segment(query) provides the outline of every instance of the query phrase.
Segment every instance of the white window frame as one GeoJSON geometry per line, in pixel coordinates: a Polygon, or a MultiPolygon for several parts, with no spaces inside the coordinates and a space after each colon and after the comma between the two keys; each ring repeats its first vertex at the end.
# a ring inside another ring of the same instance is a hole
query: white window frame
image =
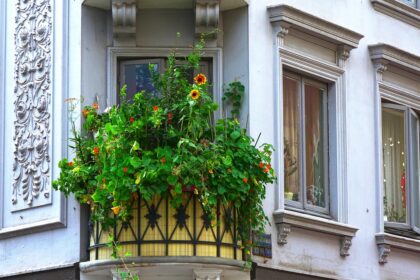
{"type": "Polygon", "coordinates": [[[352,238],[354,237],[358,229],[347,224],[348,220],[347,170],[346,125],[346,85],[345,64],[352,49],[357,47],[363,35],[297,9],[288,5],[269,6],[268,11],[273,33],[273,77],[274,113],[274,131],[276,152],[274,158],[274,166],[277,176],[275,188],[275,205],[276,209],[273,214],[277,229],[277,241],[279,245],[287,244],[287,237],[292,227],[296,227],[328,234],[340,238],[340,256],[348,256],[352,238]],[[283,73],[285,69],[307,76],[328,84],[329,144],[329,175],[330,197],[330,217],[319,217],[286,209],[284,195],[284,159],[283,155],[284,145],[283,116],[283,73]],[[332,50],[333,56],[326,57],[315,51],[306,52],[285,44],[289,31],[299,31],[310,36],[305,40],[314,40],[313,44],[332,50]]]}
{"type": "Polygon", "coordinates": [[[382,163],[383,159],[382,150],[382,121],[381,117],[382,107],[382,100],[385,99],[398,104],[402,104],[420,112],[420,91],[416,92],[388,81],[384,80],[384,74],[390,66],[399,71],[407,71],[420,78],[420,57],[386,44],[377,44],[368,46],[371,59],[373,63],[374,77],[374,108],[375,114],[374,118],[375,130],[375,183],[377,207],[376,227],[377,233],[375,236],[379,254],[378,262],[382,264],[386,263],[392,247],[420,253],[420,240],[409,238],[388,233],[385,233],[384,211],[383,198],[383,178],[382,163]]]}
{"type": "MultiPolygon", "coordinates": [[[[384,220],[384,226],[398,229],[403,230],[413,230],[419,234],[420,234],[420,230],[415,224],[415,219],[418,219],[419,214],[414,213],[414,203],[420,203],[420,199],[415,201],[414,179],[412,169],[413,160],[417,160],[417,164],[419,167],[419,152],[417,152],[417,156],[413,155],[413,145],[417,145],[417,151],[419,151],[419,135],[417,135],[417,140],[414,144],[412,140],[413,136],[413,132],[411,130],[411,121],[412,123],[411,115],[415,115],[416,121],[417,131],[419,131],[419,118],[417,113],[411,108],[405,104],[400,104],[388,103],[387,100],[382,100],[382,108],[388,108],[404,112],[404,133],[406,150],[405,154],[406,170],[406,182],[408,182],[406,190],[406,223],[393,222],[389,222],[384,220]]],[[[381,142],[381,148],[382,146],[382,140],[381,142]]],[[[383,159],[382,161],[382,167],[383,165],[383,159]]]]}
{"type": "Polygon", "coordinates": [[[329,207],[330,203],[329,194],[329,182],[328,178],[329,174],[329,161],[328,159],[329,155],[328,150],[329,146],[328,127],[329,120],[328,111],[328,86],[324,83],[320,82],[315,79],[306,77],[305,75],[293,73],[289,71],[284,71],[282,78],[287,77],[299,82],[298,88],[299,116],[299,163],[299,189],[300,193],[298,201],[289,200],[285,199],[285,207],[290,209],[304,212],[308,211],[313,214],[323,216],[329,218],[329,207]],[[306,152],[305,131],[304,115],[304,86],[305,84],[313,85],[321,89],[323,92],[322,96],[325,110],[323,112],[322,120],[327,121],[322,132],[324,141],[323,155],[325,168],[323,169],[324,181],[325,201],[326,205],[325,207],[314,206],[307,203],[307,197],[306,193],[307,189],[305,185],[306,178],[306,165],[303,154],[306,152]]]}
{"type": "MultiPolygon", "coordinates": [[[[118,65],[118,60],[121,58],[133,58],[131,59],[140,58],[151,58],[149,59],[167,57],[173,50],[173,48],[147,48],[125,47],[109,47],[107,51],[107,94],[106,107],[117,104],[118,79],[117,79],[119,70],[118,65]]],[[[203,57],[212,59],[212,69],[214,94],[213,95],[214,101],[220,105],[222,104],[223,81],[222,64],[222,48],[203,48],[203,57]]],[[[176,48],[176,56],[183,57],[187,56],[191,51],[191,49],[185,48],[176,48]]],[[[215,118],[218,119],[222,118],[222,105],[218,109],[215,113],[215,118]]]]}

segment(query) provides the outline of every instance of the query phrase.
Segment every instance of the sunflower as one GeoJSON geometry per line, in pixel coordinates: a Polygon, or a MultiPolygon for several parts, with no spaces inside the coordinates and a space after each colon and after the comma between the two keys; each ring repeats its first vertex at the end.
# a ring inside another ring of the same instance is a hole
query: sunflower
{"type": "Polygon", "coordinates": [[[195,100],[199,98],[200,96],[200,94],[198,90],[196,89],[192,89],[194,90],[191,90],[189,95],[190,95],[191,98],[195,100]]]}
{"type": "Polygon", "coordinates": [[[207,81],[207,79],[205,75],[203,74],[197,74],[194,79],[194,81],[195,81],[197,85],[202,85],[206,83],[207,81]]]}

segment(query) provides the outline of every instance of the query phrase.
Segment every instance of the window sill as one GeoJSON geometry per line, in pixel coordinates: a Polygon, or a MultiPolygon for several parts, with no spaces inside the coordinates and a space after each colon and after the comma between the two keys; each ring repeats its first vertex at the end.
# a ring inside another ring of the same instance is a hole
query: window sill
{"type": "Polygon", "coordinates": [[[371,0],[374,9],[378,11],[383,13],[414,26],[420,29],[420,10],[403,3],[396,0],[371,0]]]}
{"type": "Polygon", "coordinates": [[[274,220],[276,224],[278,232],[277,241],[281,246],[287,243],[287,237],[290,232],[292,227],[300,228],[318,232],[336,236],[340,238],[340,256],[348,256],[352,238],[355,236],[358,229],[349,225],[326,219],[310,215],[287,210],[279,210],[274,212],[274,220]]]}
{"type": "Polygon", "coordinates": [[[375,235],[376,243],[378,247],[379,255],[379,263],[383,264],[387,262],[387,258],[391,251],[391,247],[397,248],[401,249],[415,252],[420,254],[420,240],[416,239],[409,238],[396,235],[387,233],[378,233],[375,235]]]}

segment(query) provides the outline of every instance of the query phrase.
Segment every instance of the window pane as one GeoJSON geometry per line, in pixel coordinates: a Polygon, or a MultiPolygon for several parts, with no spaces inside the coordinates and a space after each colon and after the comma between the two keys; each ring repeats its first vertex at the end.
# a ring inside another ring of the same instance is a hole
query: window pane
{"type": "Polygon", "coordinates": [[[406,188],[406,166],[405,162],[406,158],[406,149],[404,129],[405,125],[404,111],[388,108],[382,108],[382,131],[383,153],[384,195],[384,221],[406,223],[406,207],[407,203],[406,188]]]}
{"type": "MultiPolygon", "coordinates": [[[[126,64],[124,67],[124,75],[125,81],[123,81],[127,86],[127,96],[128,100],[132,99],[135,93],[145,90],[146,92],[155,94],[156,96],[155,88],[153,84],[152,77],[148,63],[143,63],[141,64],[126,64]]],[[[153,66],[153,69],[156,73],[158,70],[158,64],[149,64],[153,66]]]]}
{"type": "Polygon", "coordinates": [[[284,181],[285,199],[289,200],[300,201],[299,194],[299,86],[299,82],[288,77],[284,77],[283,82],[283,88],[284,124],[284,181]]]}
{"type": "Polygon", "coordinates": [[[411,150],[409,154],[410,158],[410,184],[410,188],[412,188],[412,205],[413,209],[412,211],[413,215],[412,219],[414,228],[415,231],[420,232],[420,208],[419,185],[419,136],[418,119],[414,112],[410,112],[410,144],[411,150]]]}
{"type": "Polygon", "coordinates": [[[325,108],[323,102],[323,90],[314,86],[306,84],[304,89],[305,107],[305,159],[306,191],[306,196],[308,204],[326,208],[325,189],[325,158],[326,140],[324,134],[326,122],[323,117],[325,108]]]}

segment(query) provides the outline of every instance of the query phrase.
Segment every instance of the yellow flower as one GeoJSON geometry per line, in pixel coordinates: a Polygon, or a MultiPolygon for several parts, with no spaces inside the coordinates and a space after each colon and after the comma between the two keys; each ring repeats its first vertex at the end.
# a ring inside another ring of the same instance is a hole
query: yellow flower
{"type": "Polygon", "coordinates": [[[189,95],[190,95],[191,98],[195,100],[199,98],[200,94],[198,90],[196,89],[192,89],[194,90],[191,90],[189,95]]]}
{"type": "Polygon", "coordinates": [[[207,81],[207,79],[205,75],[203,74],[199,74],[195,76],[194,81],[195,81],[197,85],[202,85],[206,83],[207,81]]]}
{"type": "Polygon", "coordinates": [[[119,206],[116,206],[111,208],[114,214],[117,215],[119,214],[120,208],[119,206]]]}

